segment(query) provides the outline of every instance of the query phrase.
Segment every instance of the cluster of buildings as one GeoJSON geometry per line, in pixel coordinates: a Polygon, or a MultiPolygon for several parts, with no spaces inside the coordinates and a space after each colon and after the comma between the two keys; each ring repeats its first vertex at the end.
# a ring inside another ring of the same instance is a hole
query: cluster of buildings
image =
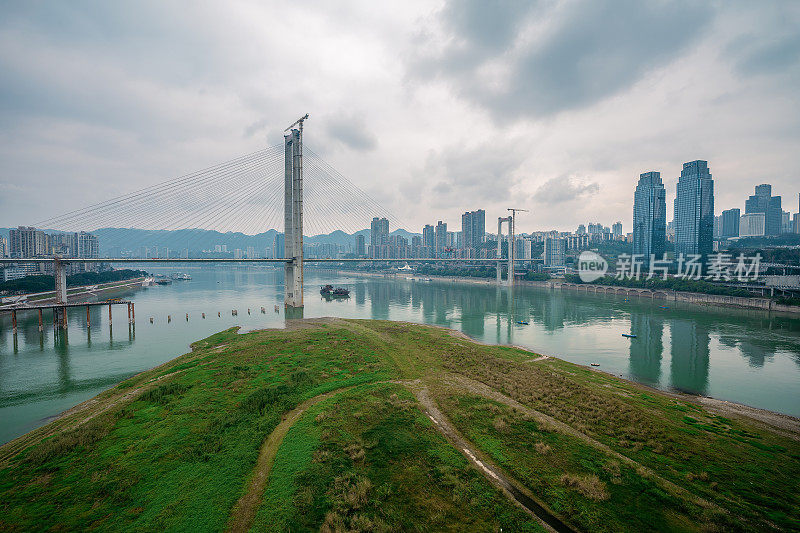
{"type": "MultiPolygon", "coordinates": [[[[410,240],[402,235],[390,234],[388,218],[373,217],[370,229],[370,241],[368,245],[363,234],[355,235],[355,256],[376,259],[401,258],[468,258],[493,259],[497,257],[497,234],[486,232],[486,215],[483,209],[463,213],[461,217],[461,231],[448,231],[447,223],[439,220],[436,225],[424,225],[421,235],[412,235],[410,240]]],[[[567,251],[586,249],[605,241],[624,241],[631,238],[623,234],[622,223],[618,221],[609,228],[600,223],[581,224],[575,232],[546,231],[515,235],[514,252],[515,258],[523,263],[541,260],[546,267],[564,267],[567,251]]],[[[502,254],[507,255],[507,247],[503,243],[502,254]]]]}
{"type": "Polygon", "coordinates": [[[435,226],[428,224],[423,227],[421,235],[412,235],[410,240],[406,237],[397,234],[391,235],[389,229],[389,222],[387,218],[374,217],[370,226],[370,241],[368,247],[364,235],[356,234],[355,251],[356,257],[378,259],[401,258],[492,258],[497,250],[486,238],[485,210],[467,211],[462,216],[462,228],[460,232],[448,231],[448,224],[439,220],[435,226]]]}
{"type": "Polygon", "coordinates": [[[634,195],[633,224],[633,253],[642,255],[646,261],[652,254],[660,258],[665,252],[667,241],[673,241],[675,255],[707,255],[717,250],[722,241],[748,237],[778,236],[782,234],[800,233],[800,214],[795,214],[793,218],[781,206],[781,196],[772,196],[772,187],[768,183],[755,186],[755,194],[746,199],[744,215],[739,208],[727,209],[715,217],[714,184],[707,161],[698,160],[684,163],[676,188],[673,217],[670,223],[666,224],[666,191],[659,172],[648,172],[641,174],[634,195]]]}
{"type": "MultiPolygon", "coordinates": [[[[9,238],[0,237],[0,257],[6,257],[16,259],[57,257],[66,258],[99,258],[99,244],[97,236],[87,232],[48,232],[32,227],[20,226],[9,230],[9,238]]],[[[21,278],[30,275],[40,273],[48,273],[53,267],[48,264],[34,264],[22,262],[2,269],[2,281],[21,278]]],[[[68,266],[68,273],[97,269],[97,265],[73,264],[68,266]]]]}
{"type": "MultiPolygon", "coordinates": [[[[775,236],[790,233],[800,233],[800,212],[792,216],[783,210],[781,197],[772,195],[772,185],[760,184],[744,203],[744,213],[738,208],[727,209],[715,216],[714,183],[707,161],[697,160],[684,163],[676,188],[672,220],[667,224],[666,190],[659,171],[648,171],[640,175],[634,194],[632,232],[624,234],[621,220],[608,227],[598,222],[580,224],[574,232],[544,231],[515,235],[514,254],[518,261],[540,264],[547,268],[565,267],[569,255],[607,243],[617,242],[632,245],[632,253],[639,255],[646,261],[652,256],[661,258],[668,248],[667,242],[673,243],[675,255],[707,255],[717,250],[724,241],[748,237],[775,236]]],[[[460,231],[448,231],[448,224],[440,220],[435,225],[426,224],[419,235],[399,231],[391,234],[388,218],[373,217],[369,230],[356,233],[352,244],[337,242],[304,243],[304,256],[311,258],[353,257],[374,259],[431,258],[495,259],[497,255],[497,234],[486,232],[486,212],[482,209],[462,213],[460,231]]],[[[45,232],[32,227],[20,227],[10,230],[9,239],[0,238],[0,256],[23,259],[40,257],[99,258],[98,238],[90,233],[45,232]]],[[[237,259],[282,258],[284,254],[284,235],[276,232],[273,242],[262,251],[251,246],[230,250],[228,245],[220,244],[200,253],[205,257],[232,257],[237,259]]],[[[177,251],[156,246],[112,255],[148,258],[189,258],[189,248],[177,251]]],[[[52,268],[46,265],[26,265],[22,263],[4,270],[2,279],[7,280],[52,268]]],[[[500,253],[507,257],[507,244],[503,242],[500,253]]],[[[84,269],[85,265],[73,265],[72,269],[84,269]]]]}
{"type": "MultiPolygon", "coordinates": [[[[743,214],[739,208],[734,208],[722,211],[721,215],[716,217],[714,223],[714,237],[718,239],[729,239],[749,237],[772,236],[793,233],[800,233],[800,212],[796,213],[792,217],[790,213],[782,209],[782,196],[773,196],[771,184],[762,184],[755,187],[755,194],[750,196],[745,202],[745,210],[743,214]]],[[[800,194],[798,200],[800,210],[800,194]]]]}

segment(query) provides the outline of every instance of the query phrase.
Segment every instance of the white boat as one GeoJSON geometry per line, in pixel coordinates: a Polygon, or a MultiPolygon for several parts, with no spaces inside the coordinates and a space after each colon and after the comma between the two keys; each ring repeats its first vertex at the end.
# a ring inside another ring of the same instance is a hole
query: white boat
{"type": "Polygon", "coordinates": [[[155,283],[155,279],[152,277],[147,277],[143,279],[142,284],[143,287],[153,286],[155,283]]]}

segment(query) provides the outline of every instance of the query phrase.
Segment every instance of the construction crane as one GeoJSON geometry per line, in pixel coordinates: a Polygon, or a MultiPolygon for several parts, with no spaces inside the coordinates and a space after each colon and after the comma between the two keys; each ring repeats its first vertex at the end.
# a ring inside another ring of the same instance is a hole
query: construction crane
{"type": "Polygon", "coordinates": [[[516,213],[519,212],[527,212],[530,210],[518,208],[507,208],[507,212],[508,211],[512,212],[512,219],[510,233],[513,236],[515,232],[515,225],[516,213]]]}
{"type": "Polygon", "coordinates": [[[302,132],[303,122],[309,118],[309,114],[307,113],[302,117],[297,120],[291,125],[284,130],[285,132],[291,130],[294,126],[299,124],[300,128],[301,133],[302,132]]]}
{"type": "MultiPolygon", "coordinates": [[[[507,208],[512,214],[509,219],[508,254],[508,285],[513,287],[514,281],[515,269],[514,265],[515,261],[515,232],[516,212],[528,212],[528,209],[514,208],[507,208]]],[[[498,283],[500,279],[499,272],[499,266],[498,269],[498,283]]],[[[500,241],[500,236],[498,236],[498,246],[500,241]]],[[[499,254],[499,245],[498,247],[498,256],[499,254]]]]}

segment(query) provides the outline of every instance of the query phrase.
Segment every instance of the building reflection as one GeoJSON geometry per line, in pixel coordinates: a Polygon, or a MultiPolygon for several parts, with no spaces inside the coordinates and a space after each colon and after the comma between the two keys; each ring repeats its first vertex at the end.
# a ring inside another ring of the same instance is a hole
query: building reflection
{"type": "Polygon", "coordinates": [[[631,325],[631,333],[638,337],[631,340],[629,351],[629,373],[636,380],[649,385],[655,385],[659,383],[661,374],[661,363],[663,351],[663,331],[664,323],[662,318],[653,312],[632,312],[630,317],[631,325]]]}
{"type": "Polygon", "coordinates": [[[673,319],[670,324],[671,364],[670,386],[680,391],[695,394],[705,395],[708,387],[710,344],[709,330],[700,321],[673,319]]]}

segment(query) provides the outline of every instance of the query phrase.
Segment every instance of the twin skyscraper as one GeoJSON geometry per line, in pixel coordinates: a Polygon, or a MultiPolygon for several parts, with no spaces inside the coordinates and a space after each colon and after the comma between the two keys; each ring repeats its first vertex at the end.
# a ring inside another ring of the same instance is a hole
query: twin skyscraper
{"type": "MultiPolygon", "coordinates": [[[[676,197],[674,205],[675,255],[709,255],[713,250],[714,214],[714,184],[707,161],[695,160],[684,164],[676,189],[676,197]]],[[[666,192],[659,172],[652,171],[641,174],[635,191],[633,215],[633,253],[642,255],[646,262],[652,254],[661,259],[665,251],[666,235],[666,192]]]]}

